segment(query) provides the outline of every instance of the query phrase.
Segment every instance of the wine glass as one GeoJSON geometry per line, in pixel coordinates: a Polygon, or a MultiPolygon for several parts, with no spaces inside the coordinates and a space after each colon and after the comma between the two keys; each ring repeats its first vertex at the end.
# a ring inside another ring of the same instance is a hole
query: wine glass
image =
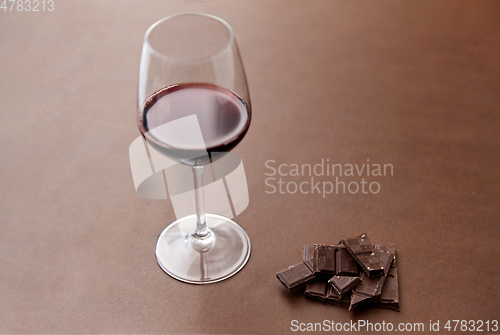
{"type": "Polygon", "coordinates": [[[151,149],[176,160],[179,164],[192,170],[192,182],[197,213],[180,218],[164,229],[157,240],[156,253],[158,264],[169,275],[184,282],[200,284],[211,283],[223,280],[235,274],[246,264],[250,254],[250,240],[244,229],[231,219],[218,215],[204,213],[204,180],[211,175],[209,164],[236,146],[248,131],[251,118],[251,108],[245,72],[231,26],[220,18],[208,14],[186,13],[167,17],[153,24],[146,33],[141,57],[138,96],[138,110],[137,119],[139,129],[151,149]]]}

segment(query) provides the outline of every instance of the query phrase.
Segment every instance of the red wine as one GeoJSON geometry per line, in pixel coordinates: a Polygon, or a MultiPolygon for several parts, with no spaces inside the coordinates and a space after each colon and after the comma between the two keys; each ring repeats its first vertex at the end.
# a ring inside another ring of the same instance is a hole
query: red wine
{"type": "Polygon", "coordinates": [[[207,152],[228,152],[239,143],[246,133],[250,124],[251,112],[248,104],[232,91],[215,85],[203,83],[184,83],[170,86],[162,89],[149,96],[138,116],[138,127],[145,138],[170,156],[181,158],[188,152],[198,151],[204,151],[205,148],[197,148],[175,137],[175,135],[162,133],[155,133],[154,128],[178,119],[195,114],[198,121],[207,152]]]}

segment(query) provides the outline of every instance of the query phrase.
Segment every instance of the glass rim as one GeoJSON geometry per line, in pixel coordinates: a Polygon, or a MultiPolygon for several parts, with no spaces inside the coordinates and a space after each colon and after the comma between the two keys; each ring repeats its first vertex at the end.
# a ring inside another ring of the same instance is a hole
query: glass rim
{"type": "Polygon", "coordinates": [[[144,43],[156,56],[167,59],[178,60],[199,60],[213,57],[221,53],[229,47],[233,43],[234,37],[234,32],[231,26],[224,20],[214,15],[203,13],[190,12],[186,13],[174,14],[161,19],[152,24],[148,29],[145,34],[144,39],[144,43]],[[200,16],[209,18],[217,21],[223,24],[228,30],[230,34],[227,43],[219,50],[209,55],[202,56],[198,57],[192,57],[188,58],[171,56],[165,54],[155,49],[151,44],[149,40],[149,37],[152,31],[161,24],[166,21],[180,16],[200,16]]]}

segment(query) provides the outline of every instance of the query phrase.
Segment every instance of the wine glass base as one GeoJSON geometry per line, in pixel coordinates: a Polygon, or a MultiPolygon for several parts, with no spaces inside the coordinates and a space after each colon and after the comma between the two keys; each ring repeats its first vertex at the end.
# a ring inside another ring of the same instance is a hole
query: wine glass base
{"type": "Polygon", "coordinates": [[[240,225],[233,221],[220,215],[206,214],[207,226],[211,231],[214,239],[211,247],[208,251],[200,252],[195,249],[194,241],[191,236],[196,226],[196,215],[188,216],[175,221],[162,231],[158,238],[156,245],[156,256],[159,266],[168,274],[174,278],[184,282],[196,284],[206,284],[221,281],[235,274],[245,265],[249,258],[251,249],[249,237],[240,225]]]}

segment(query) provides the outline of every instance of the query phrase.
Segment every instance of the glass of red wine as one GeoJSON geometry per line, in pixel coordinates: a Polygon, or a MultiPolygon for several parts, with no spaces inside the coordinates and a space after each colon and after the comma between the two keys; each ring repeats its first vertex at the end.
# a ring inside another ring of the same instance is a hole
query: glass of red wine
{"type": "Polygon", "coordinates": [[[235,274],[246,264],[250,254],[250,241],[245,231],[235,222],[223,216],[204,213],[204,177],[210,174],[210,162],[237,146],[248,130],[251,118],[251,108],[245,72],[231,26],[220,18],[206,14],[188,13],[167,17],[153,24],[146,33],[141,57],[138,94],[138,127],[150,147],[191,170],[196,213],[176,220],[161,232],[156,245],[156,257],[161,268],[172,277],[185,282],[200,284],[211,283],[223,280],[235,274]],[[186,120],[195,120],[195,124],[183,128],[186,120]]]}

